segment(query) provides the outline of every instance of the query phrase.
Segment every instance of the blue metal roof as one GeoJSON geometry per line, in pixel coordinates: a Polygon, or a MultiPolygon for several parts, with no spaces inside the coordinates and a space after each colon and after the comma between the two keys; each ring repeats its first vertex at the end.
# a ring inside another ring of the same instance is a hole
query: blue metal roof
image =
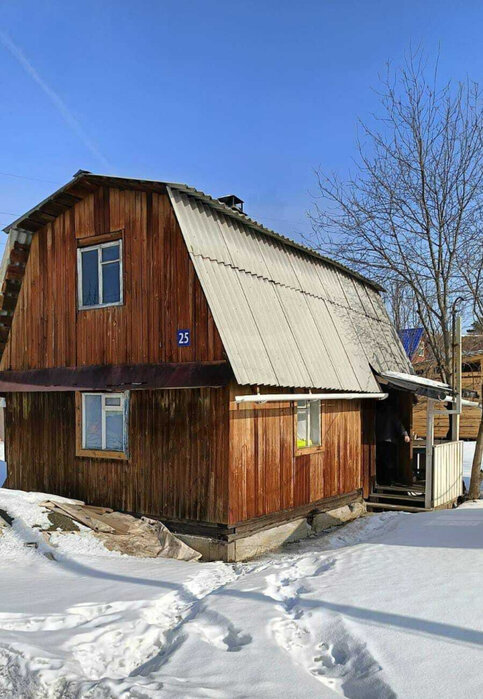
{"type": "Polygon", "coordinates": [[[403,329],[398,331],[399,336],[403,345],[404,349],[410,360],[412,360],[413,356],[417,349],[421,340],[423,333],[423,328],[409,328],[407,329],[403,329]]]}

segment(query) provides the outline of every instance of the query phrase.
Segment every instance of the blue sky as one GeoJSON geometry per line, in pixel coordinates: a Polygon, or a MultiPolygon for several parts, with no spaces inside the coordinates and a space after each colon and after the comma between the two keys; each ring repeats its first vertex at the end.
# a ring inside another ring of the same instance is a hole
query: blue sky
{"type": "Polygon", "coordinates": [[[79,168],[115,174],[187,182],[215,196],[234,192],[245,200],[246,212],[274,229],[296,238],[311,229],[305,215],[316,192],[314,169],[320,166],[345,174],[354,158],[357,117],[368,118],[377,108],[377,76],[389,59],[397,65],[412,42],[434,56],[440,46],[440,72],[444,78],[480,80],[483,67],[483,6],[482,2],[338,0],[232,0],[125,0],[41,1],[12,0],[0,3],[0,137],[0,222],[1,228],[69,179],[79,168]],[[9,177],[1,173],[20,175],[24,178],[9,177]]]}

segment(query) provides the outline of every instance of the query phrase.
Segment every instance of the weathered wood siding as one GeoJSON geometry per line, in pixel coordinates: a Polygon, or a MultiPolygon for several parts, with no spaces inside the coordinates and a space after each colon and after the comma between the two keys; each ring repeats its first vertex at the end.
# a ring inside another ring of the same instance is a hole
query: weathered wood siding
{"type": "Polygon", "coordinates": [[[251,393],[250,389],[234,386],[232,390],[230,405],[230,437],[229,522],[234,523],[305,505],[326,498],[348,493],[363,487],[362,436],[361,401],[327,401],[322,404],[322,450],[304,455],[296,455],[296,442],[295,409],[293,403],[235,404],[234,398],[236,394],[251,393]]]}
{"type": "Polygon", "coordinates": [[[204,389],[132,391],[130,397],[129,444],[129,460],[125,461],[75,457],[75,393],[16,393],[7,395],[5,415],[6,425],[6,457],[8,464],[7,487],[54,493],[121,510],[174,519],[186,519],[217,523],[227,522],[228,508],[228,389],[204,389]]]}
{"type": "Polygon", "coordinates": [[[223,346],[193,267],[167,195],[151,192],[100,187],[34,234],[10,334],[0,365],[1,369],[24,369],[83,365],[158,362],[205,361],[223,359],[223,346]],[[124,305],[77,311],[77,239],[123,230],[123,257],[124,305]],[[191,328],[192,342],[190,347],[177,347],[177,328],[191,328]]]}

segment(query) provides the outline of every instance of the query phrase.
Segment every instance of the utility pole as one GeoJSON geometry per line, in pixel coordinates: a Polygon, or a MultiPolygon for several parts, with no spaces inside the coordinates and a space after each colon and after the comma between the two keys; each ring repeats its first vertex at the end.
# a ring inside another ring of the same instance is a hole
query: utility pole
{"type": "Polygon", "coordinates": [[[457,315],[454,319],[454,326],[452,356],[452,380],[453,388],[456,400],[452,407],[453,412],[450,416],[451,424],[451,442],[459,441],[460,427],[460,416],[462,408],[462,352],[461,329],[461,316],[457,315]]]}

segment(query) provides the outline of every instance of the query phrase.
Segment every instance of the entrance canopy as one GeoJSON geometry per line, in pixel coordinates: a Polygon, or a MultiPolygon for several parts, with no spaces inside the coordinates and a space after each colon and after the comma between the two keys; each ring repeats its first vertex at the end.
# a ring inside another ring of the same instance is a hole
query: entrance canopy
{"type": "Polygon", "coordinates": [[[436,400],[443,401],[453,394],[453,390],[448,384],[416,375],[409,374],[390,371],[378,373],[378,377],[382,383],[388,384],[400,389],[412,392],[419,395],[436,400]]]}

